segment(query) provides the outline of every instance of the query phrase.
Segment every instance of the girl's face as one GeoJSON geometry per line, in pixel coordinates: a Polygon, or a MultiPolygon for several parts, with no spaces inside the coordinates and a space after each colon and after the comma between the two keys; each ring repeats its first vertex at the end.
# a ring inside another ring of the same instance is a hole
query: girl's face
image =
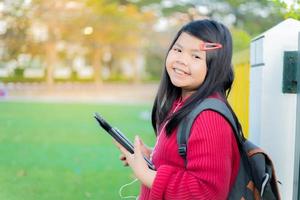
{"type": "Polygon", "coordinates": [[[190,95],[196,91],[198,87],[202,84],[207,74],[206,53],[205,51],[200,51],[200,45],[203,41],[187,33],[183,32],[179,37],[169,52],[166,59],[166,69],[169,76],[171,80],[172,84],[182,89],[182,97],[186,97],[190,95]]]}

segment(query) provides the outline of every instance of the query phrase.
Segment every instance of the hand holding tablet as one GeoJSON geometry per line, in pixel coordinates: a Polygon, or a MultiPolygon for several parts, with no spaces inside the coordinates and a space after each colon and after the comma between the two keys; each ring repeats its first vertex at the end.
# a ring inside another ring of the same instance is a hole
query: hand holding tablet
{"type": "MultiPolygon", "coordinates": [[[[132,154],[134,153],[134,147],[131,141],[120,131],[116,128],[114,128],[97,113],[96,114],[95,112],[94,117],[98,122],[101,127],[108,133],[120,144],[128,151],[132,154]]],[[[151,161],[146,157],[144,156],[145,161],[146,159],[147,164],[150,169],[155,170],[155,168],[151,161]]]]}

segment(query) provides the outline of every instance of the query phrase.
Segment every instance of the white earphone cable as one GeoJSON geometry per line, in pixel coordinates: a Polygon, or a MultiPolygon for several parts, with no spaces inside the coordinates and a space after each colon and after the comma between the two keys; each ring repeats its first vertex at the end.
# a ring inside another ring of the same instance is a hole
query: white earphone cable
{"type": "Polygon", "coordinates": [[[137,179],[135,179],[129,183],[125,184],[124,185],[120,187],[119,191],[119,195],[121,199],[134,199],[138,200],[138,196],[132,196],[134,195],[130,196],[123,196],[122,192],[124,188],[131,185],[137,181],[139,180],[137,179]]]}

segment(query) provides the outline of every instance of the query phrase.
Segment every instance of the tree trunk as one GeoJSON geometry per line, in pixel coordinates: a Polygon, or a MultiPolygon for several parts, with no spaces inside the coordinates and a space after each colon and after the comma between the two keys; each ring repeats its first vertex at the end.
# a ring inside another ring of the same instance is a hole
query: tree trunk
{"type": "Polygon", "coordinates": [[[134,69],[134,75],[133,79],[134,83],[140,83],[142,78],[142,73],[144,69],[144,64],[145,66],[143,54],[141,52],[137,51],[134,56],[133,59],[133,65],[132,65],[134,69]]]}
{"type": "Polygon", "coordinates": [[[94,70],[95,83],[98,85],[101,85],[102,81],[101,72],[101,54],[102,56],[100,48],[95,48],[94,51],[93,55],[93,59],[92,63],[94,70]]]}
{"type": "Polygon", "coordinates": [[[46,54],[47,72],[47,80],[46,78],[47,84],[48,86],[52,86],[54,81],[53,80],[53,72],[54,66],[56,63],[57,57],[56,53],[55,42],[51,41],[49,41],[46,45],[46,54]]]}

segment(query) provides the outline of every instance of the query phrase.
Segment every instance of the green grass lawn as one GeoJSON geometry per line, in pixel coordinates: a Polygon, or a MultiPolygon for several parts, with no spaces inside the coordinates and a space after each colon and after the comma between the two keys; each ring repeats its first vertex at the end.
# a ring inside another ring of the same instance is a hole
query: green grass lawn
{"type": "MultiPolygon", "coordinates": [[[[90,199],[119,199],[118,192],[120,186],[133,180],[133,176],[131,170],[122,166],[118,158],[120,154],[118,150],[112,143],[112,138],[100,128],[92,116],[95,111],[99,112],[112,124],[116,126],[132,140],[137,133],[151,146],[154,142],[154,136],[149,119],[142,118],[143,112],[150,112],[152,105],[125,105],[97,104],[72,104],[54,103],[0,102],[0,200],[31,200],[90,199]]],[[[139,183],[137,182],[123,192],[129,195],[138,194],[139,183]]]]}

